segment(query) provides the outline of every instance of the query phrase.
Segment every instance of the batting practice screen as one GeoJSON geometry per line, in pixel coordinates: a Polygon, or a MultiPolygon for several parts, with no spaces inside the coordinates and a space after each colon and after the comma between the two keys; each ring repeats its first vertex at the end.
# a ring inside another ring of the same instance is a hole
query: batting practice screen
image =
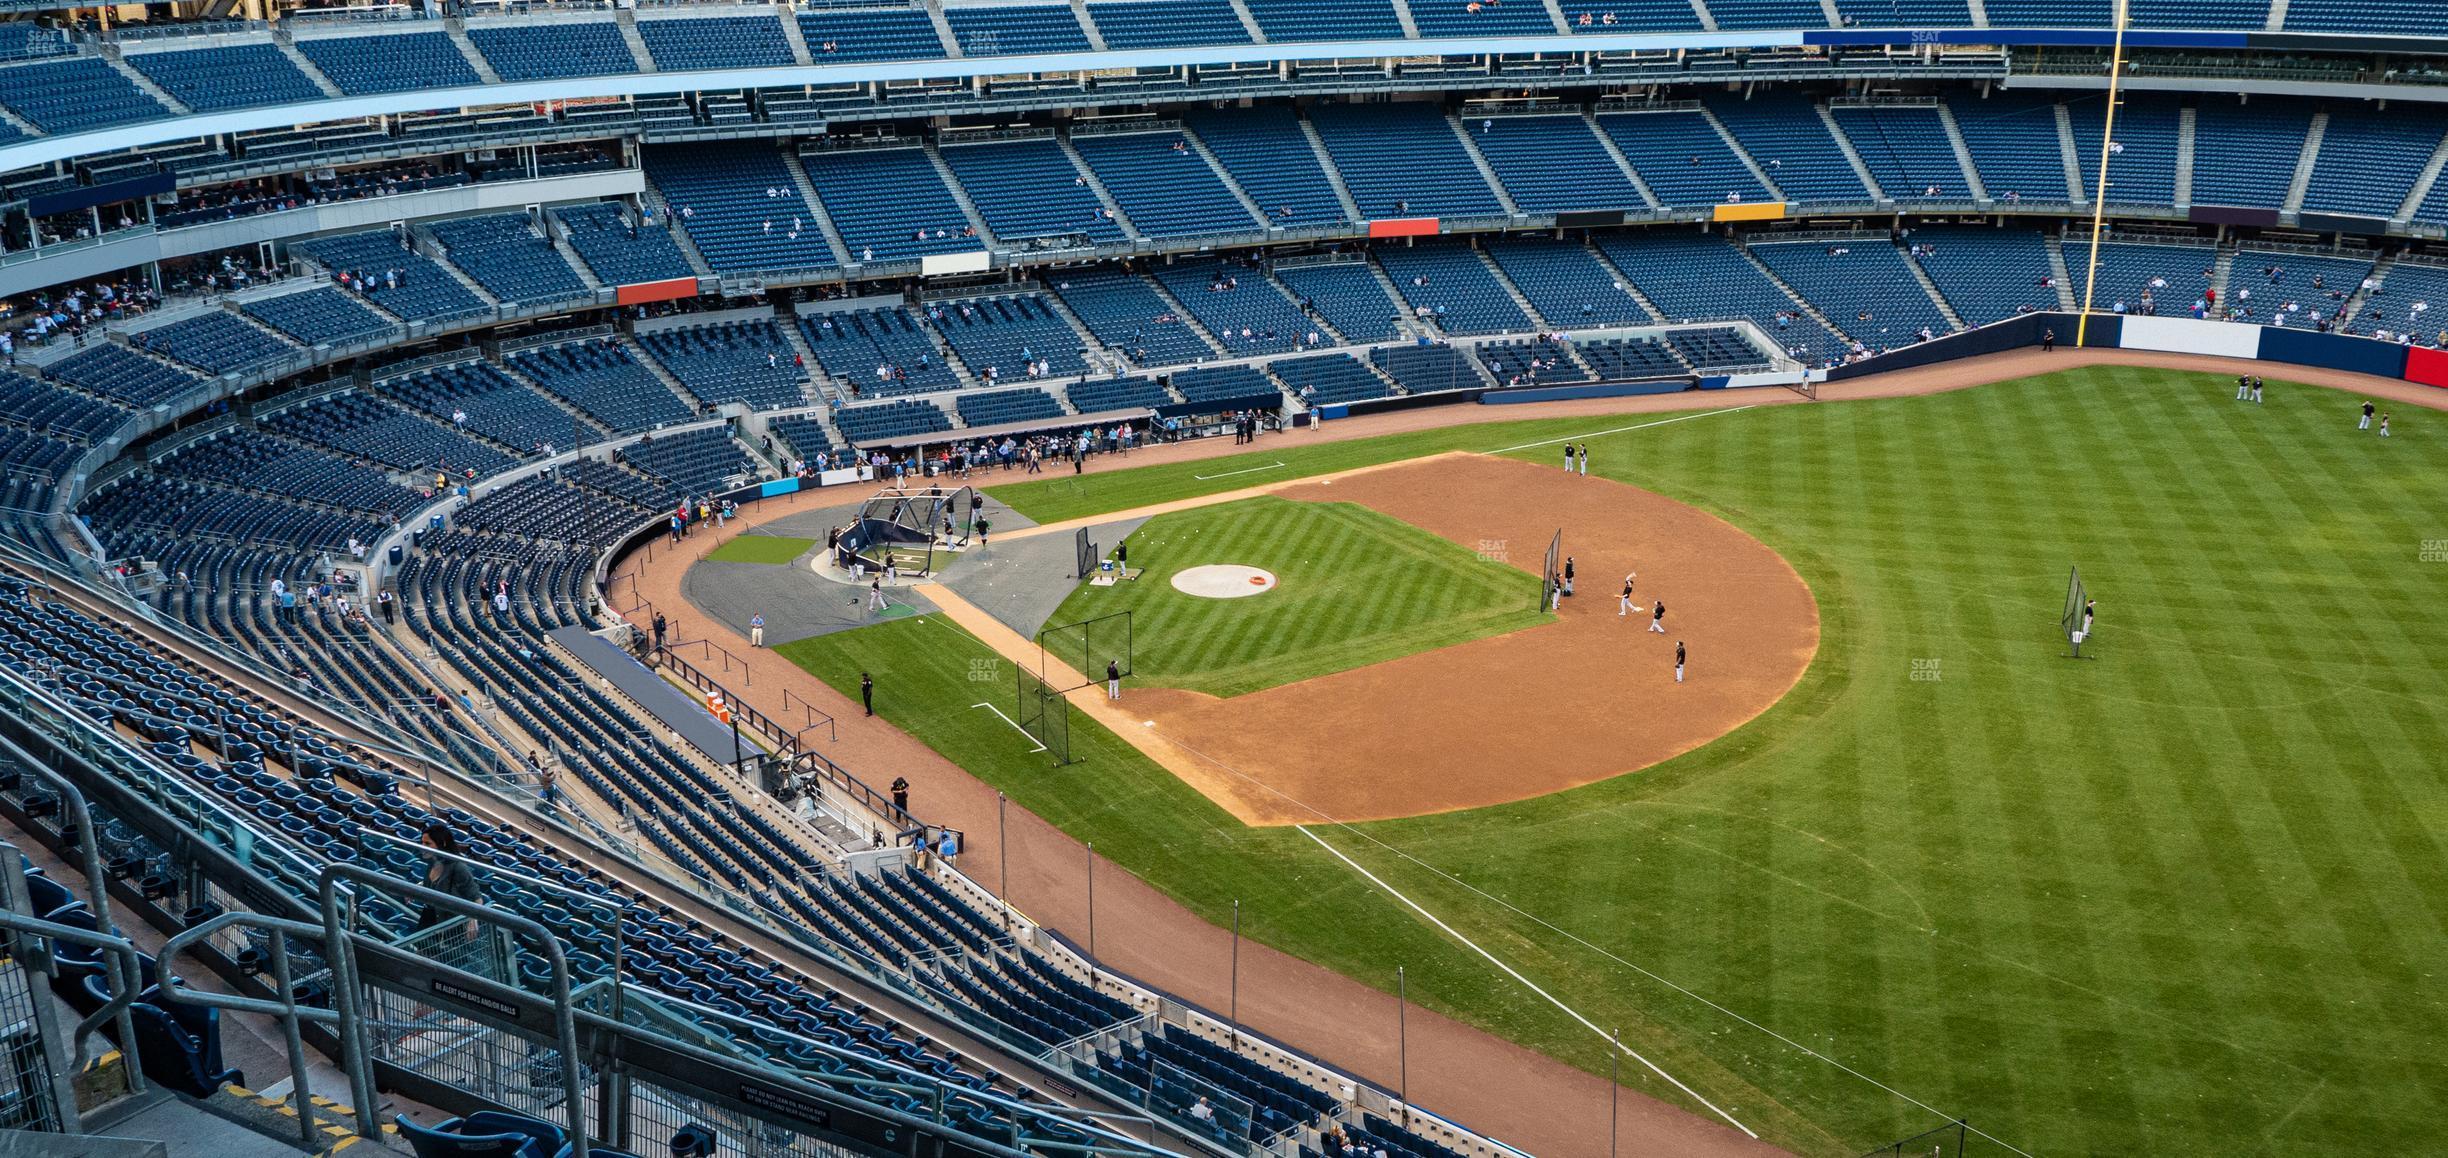
{"type": "Polygon", "coordinates": [[[1069,624],[1048,626],[1037,634],[1040,651],[1038,677],[1051,683],[1056,679],[1050,669],[1054,663],[1065,664],[1078,673],[1085,682],[1058,689],[1064,691],[1105,680],[1110,662],[1123,678],[1133,675],[1132,612],[1122,611],[1069,624]]]}
{"type": "Polygon", "coordinates": [[[1539,610],[1543,612],[1557,606],[1562,580],[1561,528],[1554,535],[1546,552],[1541,577],[1539,610]]]}
{"type": "Polygon", "coordinates": [[[1023,732],[1042,745],[1058,765],[1070,762],[1068,735],[1070,705],[1063,694],[1023,667],[1016,667],[1017,683],[1016,721],[1023,732]]]}
{"type": "Polygon", "coordinates": [[[2081,630],[2083,611],[2088,599],[2087,592],[2076,568],[2070,568],[2069,584],[2061,620],[2061,632],[2075,647],[2078,655],[2080,641],[2077,636],[2081,630]]]}
{"type": "Polygon", "coordinates": [[[1097,562],[1097,545],[1091,540],[1089,528],[1083,527],[1077,530],[1075,537],[1075,578],[1084,579],[1095,573],[1097,562]]]}

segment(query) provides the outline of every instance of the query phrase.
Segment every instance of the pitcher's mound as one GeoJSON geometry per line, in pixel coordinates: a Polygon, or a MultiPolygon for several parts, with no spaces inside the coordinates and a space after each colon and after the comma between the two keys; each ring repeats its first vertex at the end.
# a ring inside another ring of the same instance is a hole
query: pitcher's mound
{"type": "Polygon", "coordinates": [[[1247,597],[1275,589],[1277,579],[1271,572],[1248,566],[1224,564],[1211,564],[1187,568],[1175,574],[1169,582],[1178,590],[1193,596],[1223,599],[1247,597]]]}

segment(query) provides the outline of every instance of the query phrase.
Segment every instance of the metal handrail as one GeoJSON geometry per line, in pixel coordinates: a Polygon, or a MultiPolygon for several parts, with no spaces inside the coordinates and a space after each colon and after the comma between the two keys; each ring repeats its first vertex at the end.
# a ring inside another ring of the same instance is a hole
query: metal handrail
{"type": "MultiPolygon", "coordinates": [[[[272,1015],[283,1027],[292,1079],[291,1099],[303,1146],[309,1150],[318,1149],[317,1127],[311,1108],[310,1073],[304,1052],[302,1023],[337,1024],[339,1013],[297,1004],[287,943],[291,935],[321,941],[326,930],[310,924],[246,912],[227,912],[176,934],[163,944],[156,958],[164,1001],[272,1015]],[[260,929],[270,933],[270,959],[278,1001],[202,991],[171,983],[170,964],[184,949],[232,926],[260,929]]],[[[344,1064],[363,1065],[367,1059],[343,1057],[344,1064]]]]}

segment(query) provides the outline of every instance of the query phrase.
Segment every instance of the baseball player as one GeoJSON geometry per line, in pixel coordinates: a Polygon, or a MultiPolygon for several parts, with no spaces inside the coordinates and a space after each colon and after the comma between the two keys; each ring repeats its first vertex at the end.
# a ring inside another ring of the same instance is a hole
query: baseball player
{"type": "Polygon", "coordinates": [[[1687,653],[1683,641],[1677,641],[1674,663],[1674,679],[1679,684],[1684,682],[1684,671],[1687,653]]]}
{"type": "Polygon", "coordinates": [[[1564,564],[1563,579],[1563,594],[1568,597],[1574,594],[1575,575],[1576,570],[1574,557],[1568,556],[1564,564]]]}
{"type": "Polygon", "coordinates": [[[1118,701],[1120,694],[1120,674],[1118,668],[1118,660],[1109,660],[1106,676],[1108,685],[1109,700],[1118,701]]]}
{"type": "Polygon", "coordinates": [[[1565,468],[1569,474],[1574,472],[1577,456],[1577,452],[1574,444],[1567,442],[1564,446],[1565,468]]]}
{"type": "Polygon", "coordinates": [[[1649,630],[1654,633],[1663,634],[1667,633],[1663,627],[1663,619],[1666,613],[1665,604],[1660,600],[1654,603],[1652,624],[1649,630]]]}
{"type": "Polygon", "coordinates": [[[2249,375],[2238,375],[2238,389],[2236,395],[2236,400],[2241,401],[2246,400],[2249,396],[2251,388],[2251,379],[2249,375]]]}
{"type": "Polygon", "coordinates": [[[2378,435],[2384,439],[2390,436],[2390,416],[2384,412],[2379,418],[2378,435]]]}
{"type": "Polygon", "coordinates": [[[1579,475],[1586,477],[1588,470],[1589,451],[1586,444],[1580,444],[1578,458],[1579,475]]]}
{"type": "Polygon", "coordinates": [[[2250,391],[2250,400],[2257,405],[2263,402],[2263,379],[2257,375],[2252,377],[2250,391]]]}
{"type": "Polygon", "coordinates": [[[2357,429],[2363,431],[2371,428],[2376,407],[2371,401],[2366,400],[2361,407],[2361,415],[2357,429]]]}
{"type": "Polygon", "coordinates": [[[881,610],[886,606],[882,591],[882,581],[880,577],[870,580],[870,594],[868,604],[868,610],[881,610]]]}
{"type": "Polygon", "coordinates": [[[1619,603],[1619,617],[1628,617],[1629,611],[1632,605],[1632,599],[1637,573],[1628,573],[1624,580],[1619,603]]]}
{"type": "Polygon", "coordinates": [[[2082,639],[2087,640],[2091,635],[2097,600],[2086,598],[2082,619],[2082,639]]]}

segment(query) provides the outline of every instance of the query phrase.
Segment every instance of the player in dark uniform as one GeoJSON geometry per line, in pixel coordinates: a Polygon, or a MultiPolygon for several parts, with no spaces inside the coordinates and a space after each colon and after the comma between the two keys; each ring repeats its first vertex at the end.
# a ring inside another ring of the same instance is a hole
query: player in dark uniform
{"type": "Polygon", "coordinates": [[[1654,602],[1653,613],[1653,620],[1650,631],[1661,634],[1666,634],[1663,625],[1663,619],[1666,613],[1665,604],[1661,600],[1654,602]]]}
{"type": "Polygon", "coordinates": [[[2357,429],[2365,430],[2371,427],[2376,409],[2375,404],[2367,400],[2361,405],[2361,416],[2357,429]]]}
{"type": "Polygon", "coordinates": [[[1683,641],[1677,641],[1674,664],[1674,674],[1675,680],[1679,685],[1684,679],[1684,669],[1686,661],[1686,649],[1683,641]]]}

